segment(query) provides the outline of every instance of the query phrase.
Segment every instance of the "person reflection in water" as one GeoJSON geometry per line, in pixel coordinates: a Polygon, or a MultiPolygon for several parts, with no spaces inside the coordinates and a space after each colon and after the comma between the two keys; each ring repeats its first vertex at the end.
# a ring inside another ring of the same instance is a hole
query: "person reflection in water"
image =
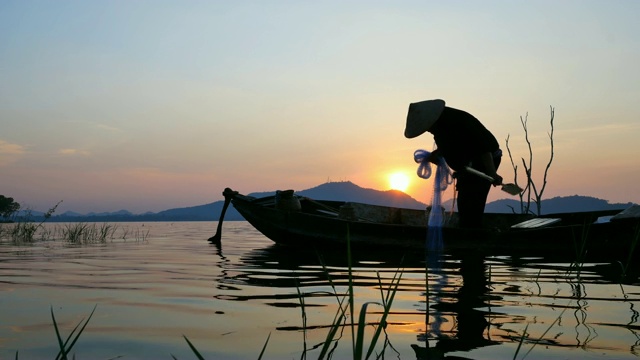
{"type": "Polygon", "coordinates": [[[454,359],[466,359],[461,357],[451,356],[445,356],[446,353],[457,351],[468,351],[478,348],[497,344],[500,342],[492,341],[485,337],[485,332],[488,328],[489,324],[485,317],[486,313],[477,309],[489,306],[486,302],[489,290],[489,283],[486,273],[486,268],[483,257],[475,254],[469,254],[461,258],[460,273],[463,283],[454,297],[455,302],[442,301],[433,306],[438,311],[446,313],[456,313],[457,329],[455,338],[443,337],[437,340],[435,347],[429,347],[427,338],[427,348],[412,344],[417,360],[454,359]]]}
{"type": "Polygon", "coordinates": [[[437,99],[413,103],[409,107],[404,136],[408,138],[414,138],[426,132],[433,134],[437,148],[427,160],[438,164],[437,157],[443,157],[449,167],[456,171],[458,196],[457,204],[461,227],[482,227],[482,217],[491,185],[497,186],[502,184],[502,177],[496,173],[500,164],[502,153],[495,137],[477,118],[464,111],[445,106],[445,101],[437,99]],[[469,166],[490,176],[495,180],[492,182],[469,173],[464,169],[469,166]]]}

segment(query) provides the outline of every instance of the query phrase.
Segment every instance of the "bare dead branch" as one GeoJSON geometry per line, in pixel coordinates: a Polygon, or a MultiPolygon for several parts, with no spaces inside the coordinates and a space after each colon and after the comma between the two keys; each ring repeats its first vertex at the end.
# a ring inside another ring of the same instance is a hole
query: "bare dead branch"
{"type": "MultiPolygon", "coordinates": [[[[542,185],[539,190],[533,179],[533,152],[531,143],[528,132],[528,113],[526,113],[524,118],[520,117],[521,124],[525,134],[525,141],[527,145],[529,153],[528,163],[523,157],[521,159],[525,172],[527,183],[523,191],[520,195],[521,213],[529,213],[532,200],[536,205],[537,214],[541,215],[542,196],[546,187],[549,170],[554,157],[554,118],[555,113],[554,108],[550,105],[551,113],[550,125],[551,129],[548,134],[550,141],[550,157],[545,169],[542,180],[542,185]]],[[[514,172],[515,182],[517,185],[518,172],[518,168],[515,164],[509,146],[509,137],[507,137],[506,144],[508,152],[514,172]]]]}
{"type": "MultiPolygon", "coordinates": [[[[508,135],[505,141],[506,145],[506,147],[509,157],[514,173],[514,181],[515,185],[519,186],[518,181],[518,167],[514,162],[510,147],[509,146],[509,141],[510,135],[508,135]]],[[[524,194],[524,190],[518,194],[520,202],[520,213],[525,213],[523,198],[524,194]]],[[[512,207],[512,210],[515,214],[515,211],[512,207]]]]}
{"type": "Polygon", "coordinates": [[[547,184],[547,180],[548,172],[554,157],[554,143],[553,139],[554,129],[554,112],[555,114],[554,108],[550,105],[550,126],[551,130],[548,134],[550,141],[550,157],[545,169],[543,180],[543,185],[539,193],[536,198],[541,199],[542,195],[547,184]]]}

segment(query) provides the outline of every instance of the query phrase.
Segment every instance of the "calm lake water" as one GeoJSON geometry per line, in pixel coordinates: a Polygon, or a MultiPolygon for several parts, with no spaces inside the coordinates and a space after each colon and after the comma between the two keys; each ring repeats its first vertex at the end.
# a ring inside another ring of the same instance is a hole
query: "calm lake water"
{"type": "MultiPolygon", "coordinates": [[[[215,232],[216,222],[177,222],[173,223],[112,223],[116,230],[105,243],[73,245],[59,237],[62,228],[75,224],[48,223],[42,239],[31,244],[15,244],[5,238],[0,243],[0,359],[14,359],[17,350],[21,359],[53,359],[58,351],[51,313],[52,309],[64,338],[96,307],[95,313],[72,351],[78,359],[123,359],[196,358],[183,337],[187,336],[206,359],[257,359],[268,338],[263,359],[315,359],[335,317],[339,301],[347,291],[349,275],[345,252],[321,253],[322,264],[317,253],[278,247],[245,222],[224,222],[221,248],[205,241],[215,232]]],[[[630,359],[640,357],[639,286],[637,279],[621,279],[621,264],[585,264],[580,268],[552,259],[528,258],[483,258],[472,253],[462,256],[445,255],[426,272],[423,254],[384,252],[352,255],[356,321],[362,304],[381,301],[398,270],[402,271],[385,334],[373,354],[384,353],[384,359],[438,359],[443,355],[474,359],[513,359],[521,342],[518,358],[537,359],[630,359]]],[[[340,332],[333,354],[334,359],[352,358],[351,328],[340,332]]],[[[366,347],[383,308],[372,304],[367,307],[366,347]]]]}

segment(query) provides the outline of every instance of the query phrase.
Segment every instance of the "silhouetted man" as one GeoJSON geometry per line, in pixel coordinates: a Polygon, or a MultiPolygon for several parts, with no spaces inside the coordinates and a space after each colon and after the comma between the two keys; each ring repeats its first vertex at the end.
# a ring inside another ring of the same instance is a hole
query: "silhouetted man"
{"type": "Polygon", "coordinates": [[[496,139],[482,124],[479,120],[467,112],[446,106],[443,100],[437,99],[414,103],[410,104],[406,123],[405,134],[406,138],[414,138],[428,131],[433,134],[437,149],[432,153],[428,160],[437,164],[437,157],[443,157],[449,167],[456,171],[458,197],[457,204],[461,227],[480,227],[482,223],[482,217],[491,184],[495,186],[502,184],[502,177],[496,173],[501,160],[502,153],[496,139]],[[465,171],[467,165],[490,176],[494,179],[493,184],[487,180],[465,171]]]}

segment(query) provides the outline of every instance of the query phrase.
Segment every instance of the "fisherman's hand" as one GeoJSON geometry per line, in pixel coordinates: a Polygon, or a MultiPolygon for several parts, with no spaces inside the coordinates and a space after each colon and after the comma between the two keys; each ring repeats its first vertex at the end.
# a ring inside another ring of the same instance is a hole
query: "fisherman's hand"
{"type": "Polygon", "coordinates": [[[503,178],[501,176],[496,173],[492,176],[494,180],[492,183],[493,186],[498,186],[503,184],[503,178]]]}
{"type": "Polygon", "coordinates": [[[430,153],[430,154],[428,158],[427,159],[428,161],[437,165],[440,163],[441,155],[440,156],[440,151],[437,149],[430,153]]]}

